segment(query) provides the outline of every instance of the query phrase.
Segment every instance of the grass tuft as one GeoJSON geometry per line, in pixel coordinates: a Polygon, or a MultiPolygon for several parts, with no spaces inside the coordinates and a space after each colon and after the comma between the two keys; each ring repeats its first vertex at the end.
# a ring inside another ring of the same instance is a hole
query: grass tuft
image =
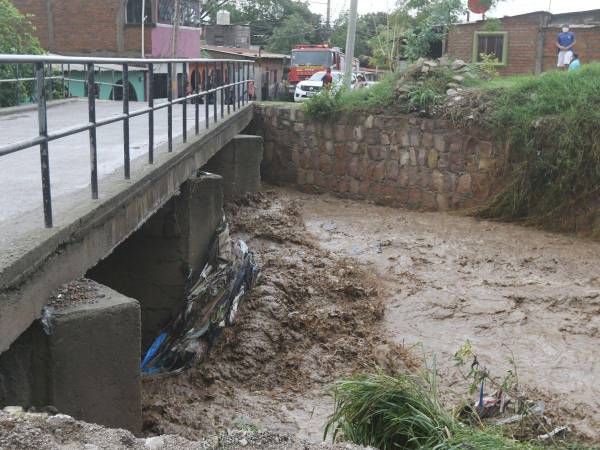
{"type": "Polygon", "coordinates": [[[421,381],[409,375],[401,374],[395,377],[389,376],[380,371],[374,374],[360,375],[340,382],[335,386],[334,393],[335,411],[325,428],[325,436],[331,433],[334,440],[339,436],[358,444],[372,446],[382,450],[388,450],[400,448],[412,449],[429,448],[436,448],[446,440],[448,428],[452,426],[452,419],[438,404],[436,395],[421,381]]]}

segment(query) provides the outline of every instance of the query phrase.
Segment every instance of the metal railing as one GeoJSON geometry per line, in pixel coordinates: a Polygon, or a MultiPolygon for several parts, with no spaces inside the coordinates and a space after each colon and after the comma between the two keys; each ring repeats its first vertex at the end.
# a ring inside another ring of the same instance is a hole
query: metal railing
{"type": "Polygon", "coordinates": [[[123,138],[124,178],[130,179],[129,119],[148,114],[148,164],[154,164],[154,112],[167,107],[168,135],[167,141],[168,153],[173,151],[173,105],[182,104],[182,141],[187,142],[187,106],[189,101],[195,106],[195,135],[200,133],[199,99],[203,101],[205,109],[205,128],[210,128],[210,102],[213,106],[212,116],[214,124],[225,117],[225,103],[228,115],[248,102],[249,83],[253,82],[255,68],[253,62],[246,60],[222,59],[141,59],[11,55],[0,54],[0,64],[22,65],[29,64],[34,65],[38,121],[38,132],[36,136],[0,147],[0,157],[39,145],[40,153],[44,223],[47,228],[52,227],[53,222],[49,159],[49,143],[55,140],[87,131],[89,135],[91,199],[98,199],[97,128],[117,122],[123,122],[123,138]],[[88,122],[79,125],[50,132],[47,125],[47,78],[45,66],[78,64],[85,66],[88,104],[88,122]],[[96,112],[95,66],[104,64],[118,65],[122,67],[122,112],[97,121],[96,112]],[[130,111],[129,70],[133,66],[147,68],[146,87],[146,108],[130,111]],[[167,101],[154,104],[154,69],[159,65],[167,65],[167,101]],[[179,89],[173,89],[173,65],[182,65],[182,75],[183,95],[179,95],[179,89]],[[188,68],[195,68],[194,89],[188,90],[188,68]],[[220,114],[217,108],[220,96],[220,114]],[[173,90],[178,91],[173,99],[173,90]],[[201,69],[204,76],[199,76],[201,69]]]}

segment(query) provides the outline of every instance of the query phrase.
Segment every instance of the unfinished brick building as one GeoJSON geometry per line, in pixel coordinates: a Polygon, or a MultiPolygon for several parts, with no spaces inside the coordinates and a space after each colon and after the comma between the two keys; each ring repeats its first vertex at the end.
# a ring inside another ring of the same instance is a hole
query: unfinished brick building
{"type": "Polygon", "coordinates": [[[455,25],[449,33],[447,43],[447,52],[449,56],[470,62],[481,61],[481,53],[491,54],[499,60],[498,70],[501,75],[526,74],[536,74],[556,68],[557,57],[556,38],[563,24],[569,24],[577,39],[575,50],[584,64],[594,61],[600,61],[600,10],[595,10],[552,15],[547,12],[536,12],[515,16],[500,18],[500,27],[491,31],[484,21],[455,25]]]}
{"type": "MultiPolygon", "coordinates": [[[[70,0],[12,0],[13,5],[23,13],[32,15],[31,19],[36,28],[36,35],[44,48],[50,52],[66,55],[86,55],[117,57],[142,57],[142,16],[145,16],[144,39],[144,56],[157,58],[164,57],[171,57],[171,39],[174,13],[173,0],[145,0],[145,11],[142,15],[142,0],[114,0],[92,1],[70,0]]],[[[184,0],[182,6],[182,17],[177,42],[176,57],[189,58],[200,58],[200,49],[199,45],[201,36],[199,2],[194,0],[184,0]]]]}

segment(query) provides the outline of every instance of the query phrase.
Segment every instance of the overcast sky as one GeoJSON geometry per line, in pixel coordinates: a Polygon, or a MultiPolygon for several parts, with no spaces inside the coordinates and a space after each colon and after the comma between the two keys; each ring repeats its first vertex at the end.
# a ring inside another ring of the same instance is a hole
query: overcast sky
{"type": "MultiPolygon", "coordinates": [[[[507,15],[513,15],[543,10],[548,12],[549,6],[552,13],[559,13],[575,11],[579,11],[600,8],[600,0],[505,0],[501,5],[491,11],[489,15],[496,17],[501,17],[507,15]]],[[[396,4],[396,0],[358,0],[358,5],[359,13],[363,13],[381,11],[387,11],[393,8],[396,4]]],[[[341,11],[343,11],[349,7],[350,0],[331,0],[332,6],[332,18],[337,17],[341,11]]],[[[309,0],[313,11],[325,16],[326,10],[326,0],[309,0]]]]}

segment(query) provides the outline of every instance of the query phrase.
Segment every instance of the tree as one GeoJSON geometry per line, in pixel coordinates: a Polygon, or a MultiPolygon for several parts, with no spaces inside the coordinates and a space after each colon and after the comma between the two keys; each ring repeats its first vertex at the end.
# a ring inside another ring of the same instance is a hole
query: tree
{"type": "Polygon", "coordinates": [[[312,27],[313,32],[311,41],[303,41],[307,43],[315,43],[322,39],[325,31],[321,23],[321,16],[310,11],[308,3],[296,0],[239,0],[235,2],[230,2],[225,8],[231,12],[233,23],[247,23],[251,26],[252,40],[253,45],[268,45],[282,48],[286,46],[277,44],[271,40],[276,28],[285,27],[285,23],[293,16],[296,16],[295,23],[299,24],[298,17],[302,18],[304,22],[302,26],[303,31],[308,26],[312,27]]]}
{"type": "Polygon", "coordinates": [[[400,55],[403,37],[411,25],[411,18],[405,11],[397,10],[387,16],[387,20],[385,24],[378,25],[376,34],[368,40],[368,44],[371,50],[371,56],[369,62],[370,66],[382,67],[386,67],[390,70],[394,70],[400,55]]]}
{"type": "Polygon", "coordinates": [[[465,13],[465,9],[462,0],[407,0],[401,8],[407,13],[414,17],[413,25],[404,35],[405,40],[404,55],[410,60],[415,60],[421,57],[428,56],[434,44],[441,42],[445,37],[451,25],[457,22],[460,16],[465,13]]]}
{"type": "MultiPolygon", "coordinates": [[[[355,55],[360,56],[372,56],[371,46],[368,43],[370,39],[377,35],[379,27],[388,23],[388,15],[384,12],[377,12],[375,13],[370,13],[359,16],[357,21],[356,34],[355,55]]],[[[340,16],[334,23],[330,39],[330,43],[336,47],[344,48],[346,40],[348,15],[347,13],[340,16]]]]}
{"type": "Polygon", "coordinates": [[[294,46],[300,43],[311,43],[315,41],[315,30],[314,26],[306,22],[304,18],[298,14],[293,14],[285,20],[281,26],[274,29],[272,35],[269,39],[267,48],[271,51],[281,53],[289,54],[294,46]]]}
{"type": "MultiPolygon", "coordinates": [[[[32,35],[35,29],[28,17],[20,13],[12,4],[9,0],[0,0],[0,53],[9,54],[41,54],[43,51],[37,38],[32,35]]],[[[0,83],[0,106],[10,106],[16,104],[16,93],[17,91],[15,83],[0,83]]],[[[15,78],[17,74],[17,70],[16,66],[6,65],[0,65],[0,79],[10,79],[15,78]]],[[[29,97],[33,91],[33,87],[32,83],[19,82],[19,89],[21,97],[29,97]]],[[[19,78],[33,77],[33,69],[30,64],[20,66],[19,78]]]]}

